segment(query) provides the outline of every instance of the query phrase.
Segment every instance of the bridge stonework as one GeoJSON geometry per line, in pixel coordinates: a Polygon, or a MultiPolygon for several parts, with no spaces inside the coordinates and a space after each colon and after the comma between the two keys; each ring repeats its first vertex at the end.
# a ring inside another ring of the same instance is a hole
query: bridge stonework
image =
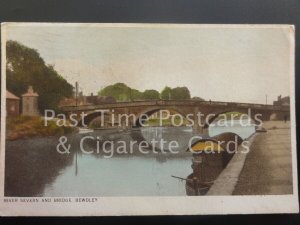
{"type": "MultiPolygon", "coordinates": [[[[65,106],[60,109],[66,114],[76,113],[79,116],[83,112],[87,114],[84,119],[85,124],[89,124],[93,120],[98,117],[103,117],[116,125],[126,128],[139,127],[146,116],[150,116],[154,113],[160,110],[169,110],[174,111],[180,114],[184,117],[190,116],[194,121],[194,129],[198,131],[205,132],[211,122],[221,114],[228,112],[238,112],[248,114],[251,118],[255,120],[255,115],[262,115],[258,118],[264,121],[272,119],[281,120],[290,119],[290,110],[289,106],[281,106],[257,104],[245,103],[224,102],[206,101],[182,100],[154,100],[150,101],[121,102],[97,105],[73,106],[65,106]],[[195,122],[200,118],[197,115],[200,112],[203,116],[201,117],[202,121],[195,122]],[[199,126],[199,122],[206,125],[202,127],[199,126]],[[127,115],[129,119],[125,119],[127,115]],[[119,122],[118,118],[121,118],[119,122]]],[[[82,122],[80,122],[78,126],[82,126],[82,122]]]]}

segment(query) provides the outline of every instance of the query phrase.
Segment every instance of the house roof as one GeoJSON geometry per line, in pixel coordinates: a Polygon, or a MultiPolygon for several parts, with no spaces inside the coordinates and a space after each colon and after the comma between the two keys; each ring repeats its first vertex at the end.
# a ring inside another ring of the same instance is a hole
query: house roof
{"type": "Polygon", "coordinates": [[[6,99],[11,99],[20,100],[20,98],[16,96],[7,90],[6,91],[6,99]]]}

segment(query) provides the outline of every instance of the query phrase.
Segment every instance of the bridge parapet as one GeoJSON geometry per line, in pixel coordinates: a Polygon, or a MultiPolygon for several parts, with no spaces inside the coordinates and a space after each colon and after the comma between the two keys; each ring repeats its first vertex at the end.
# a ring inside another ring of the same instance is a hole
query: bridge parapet
{"type": "Polygon", "coordinates": [[[188,100],[151,100],[149,101],[136,101],[126,102],[108,103],[97,105],[92,105],[70,106],[65,106],[61,107],[61,110],[66,112],[81,111],[90,111],[100,109],[126,108],[134,107],[165,106],[165,107],[172,106],[183,107],[187,106],[191,107],[196,106],[194,107],[201,106],[212,106],[220,107],[222,106],[232,108],[249,108],[265,110],[269,110],[288,111],[290,110],[289,106],[279,106],[259,104],[248,103],[226,102],[210,101],[188,100]]]}

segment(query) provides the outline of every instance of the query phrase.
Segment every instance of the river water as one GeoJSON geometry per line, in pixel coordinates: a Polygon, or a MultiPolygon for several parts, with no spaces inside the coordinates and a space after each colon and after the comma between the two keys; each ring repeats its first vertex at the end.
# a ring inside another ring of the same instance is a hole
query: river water
{"type": "MultiPolygon", "coordinates": [[[[38,138],[6,142],[5,196],[46,196],[51,197],[72,196],[186,196],[185,181],[171,177],[173,176],[185,178],[192,173],[191,163],[192,155],[187,150],[189,139],[195,135],[190,127],[151,127],[127,131],[107,130],[97,130],[91,133],[83,134],[75,134],[68,136],[68,140],[71,145],[70,154],[61,154],[57,152],[58,137],[38,138]],[[148,154],[143,154],[138,151],[137,144],[143,141],[149,143],[153,140],[162,140],[166,143],[147,146],[148,154]],[[113,156],[109,157],[112,151],[108,153],[103,152],[103,145],[104,140],[113,140],[107,148],[114,150],[113,156]],[[168,153],[168,144],[173,140],[178,140],[178,146],[172,148],[177,154],[168,153]],[[129,150],[129,143],[136,140],[137,145],[132,147],[131,153],[116,152],[116,148],[129,150]],[[86,152],[94,152],[90,154],[83,153],[80,149],[80,140],[87,136],[91,137],[85,140],[84,148],[86,152]]],[[[255,130],[253,125],[245,127],[236,124],[230,127],[221,127],[215,126],[209,128],[209,135],[213,136],[225,132],[233,132],[238,134],[243,138],[250,136],[255,130]]]]}

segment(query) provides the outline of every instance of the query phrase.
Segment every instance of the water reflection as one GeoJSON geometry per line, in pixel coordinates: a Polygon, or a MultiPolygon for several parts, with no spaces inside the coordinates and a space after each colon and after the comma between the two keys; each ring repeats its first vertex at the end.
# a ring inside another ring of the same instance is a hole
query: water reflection
{"type": "Polygon", "coordinates": [[[218,125],[217,122],[212,123],[210,127],[209,125],[209,136],[214,136],[227,132],[231,132],[237,134],[244,139],[248,137],[255,132],[255,124],[250,123],[250,125],[248,120],[230,120],[232,121],[228,121],[221,125],[218,125]],[[248,126],[243,126],[243,124],[247,125],[248,126]]]}
{"type": "Polygon", "coordinates": [[[57,154],[52,138],[46,139],[42,138],[38,139],[11,141],[6,141],[5,168],[5,196],[42,196],[46,185],[55,182],[55,180],[62,172],[65,167],[73,164],[73,153],[66,155],[57,154]]]}
{"type": "MultiPolygon", "coordinates": [[[[193,171],[191,164],[193,158],[192,154],[186,151],[188,144],[188,140],[194,135],[191,128],[183,127],[163,127],[153,128],[147,128],[135,129],[128,131],[106,130],[101,130],[86,134],[74,134],[67,137],[71,146],[71,153],[63,155],[57,153],[56,148],[58,141],[58,137],[44,138],[37,138],[25,140],[9,141],[6,142],[5,188],[5,196],[158,196],[175,196],[186,195],[185,180],[179,179],[173,177],[187,178],[193,171]],[[119,141],[123,141],[128,144],[132,141],[139,143],[144,140],[150,143],[153,140],[161,140],[163,138],[166,142],[161,146],[155,146],[155,153],[150,145],[148,154],[141,154],[135,145],[131,154],[120,154],[115,151],[113,158],[105,158],[106,154],[101,148],[101,144],[107,140],[112,141],[112,149],[116,150],[120,145],[119,141]],[[97,141],[90,139],[86,141],[85,147],[87,151],[94,151],[94,154],[83,154],[79,148],[79,142],[81,138],[86,136],[101,137],[101,140],[97,141]],[[171,140],[177,140],[179,145],[176,149],[179,154],[172,154],[168,152],[167,145],[171,140]],[[100,147],[99,153],[95,152],[98,144],[100,147]]],[[[217,167],[215,162],[210,162],[209,167],[213,166],[217,167]]],[[[248,134],[241,134],[242,137],[248,134]]],[[[211,132],[218,132],[214,130],[211,132]]]]}

